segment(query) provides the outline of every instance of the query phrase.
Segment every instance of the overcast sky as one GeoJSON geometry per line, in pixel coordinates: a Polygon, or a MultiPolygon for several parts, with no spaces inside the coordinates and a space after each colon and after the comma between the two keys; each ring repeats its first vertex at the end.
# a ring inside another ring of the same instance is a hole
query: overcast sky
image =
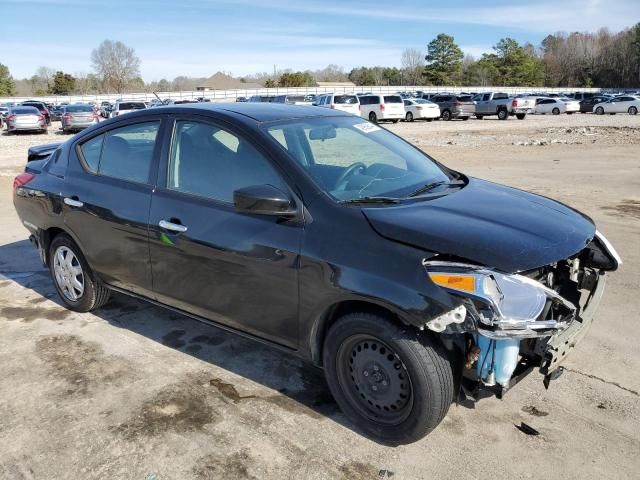
{"type": "Polygon", "coordinates": [[[141,73],[145,80],[171,79],[177,75],[208,76],[220,70],[239,75],[273,70],[274,63],[278,68],[317,69],[332,63],[342,66],[347,71],[356,66],[399,65],[402,49],[410,47],[426,51],[426,44],[441,31],[452,35],[465,52],[476,56],[489,51],[499,38],[510,36],[521,42],[539,43],[547,33],[562,31],[593,31],[605,26],[614,32],[640,21],[640,0],[587,0],[479,1],[371,0],[367,1],[311,0],[260,1],[256,0],[0,0],[0,63],[7,65],[15,78],[31,77],[38,66],[44,65],[72,73],[90,73],[90,52],[104,39],[119,40],[134,48],[141,61],[141,73]]]}

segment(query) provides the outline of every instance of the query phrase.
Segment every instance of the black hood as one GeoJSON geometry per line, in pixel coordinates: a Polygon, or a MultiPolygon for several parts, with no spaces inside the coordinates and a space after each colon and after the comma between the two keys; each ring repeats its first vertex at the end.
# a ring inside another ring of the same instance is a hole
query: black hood
{"type": "Polygon", "coordinates": [[[541,196],[470,177],[468,185],[459,190],[451,190],[449,194],[436,198],[387,207],[362,209],[365,215],[375,230],[384,237],[438,253],[459,257],[506,272],[524,271],[539,267],[570,257],[584,248],[595,235],[595,226],[588,217],[560,203],[541,196]]]}

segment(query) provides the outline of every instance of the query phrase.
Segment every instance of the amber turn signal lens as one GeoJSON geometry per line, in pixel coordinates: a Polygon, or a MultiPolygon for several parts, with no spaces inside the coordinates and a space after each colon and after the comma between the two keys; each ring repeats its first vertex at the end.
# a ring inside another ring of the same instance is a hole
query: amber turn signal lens
{"type": "Polygon", "coordinates": [[[468,275],[433,274],[429,274],[431,280],[435,283],[444,287],[470,292],[475,292],[475,277],[468,275]]]}

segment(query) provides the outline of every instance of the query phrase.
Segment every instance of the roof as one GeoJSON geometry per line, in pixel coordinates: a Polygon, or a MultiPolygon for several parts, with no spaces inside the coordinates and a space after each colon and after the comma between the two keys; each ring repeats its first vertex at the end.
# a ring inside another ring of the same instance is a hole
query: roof
{"type": "Polygon", "coordinates": [[[266,103],[238,102],[240,103],[204,103],[177,105],[169,107],[156,107],[159,108],[166,108],[208,110],[217,111],[222,110],[228,112],[237,114],[254,120],[258,122],[267,122],[299,118],[328,117],[347,116],[346,112],[324,108],[308,106],[266,103]]]}
{"type": "Polygon", "coordinates": [[[349,81],[343,82],[323,82],[319,81],[315,84],[319,87],[356,87],[355,83],[349,81]]]}
{"type": "Polygon", "coordinates": [[[221,72],[217,72],[205,81],[201,85],[197,86],[197,90],[211,89],[218,90],[241,89],[246,89],[263,88],[263,85],[256,83],[244,82],[221,72]]]}

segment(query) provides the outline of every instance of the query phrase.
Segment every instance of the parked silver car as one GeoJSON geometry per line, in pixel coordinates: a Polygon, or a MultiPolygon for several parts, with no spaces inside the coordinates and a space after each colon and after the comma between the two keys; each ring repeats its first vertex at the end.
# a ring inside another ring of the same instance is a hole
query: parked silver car
{"type": "Polygon", "coordinates": [[[11,107],[8,114],[5,118],[7,125],[7,129],[9,133],[20,131],[38,131],[43,133],[47,133],[47,122],[45,117],[36,107],[28,106],[18,106],[16,107],[11,107]]]}
{"type": "Polygon", "coordinates": [[[65,106],[62,114],[61,127],[64,132],[79,131],[89,127],[95,124],[99,121],[98,116],[91,105],[87,104],[71,104],[65,106]]]}

